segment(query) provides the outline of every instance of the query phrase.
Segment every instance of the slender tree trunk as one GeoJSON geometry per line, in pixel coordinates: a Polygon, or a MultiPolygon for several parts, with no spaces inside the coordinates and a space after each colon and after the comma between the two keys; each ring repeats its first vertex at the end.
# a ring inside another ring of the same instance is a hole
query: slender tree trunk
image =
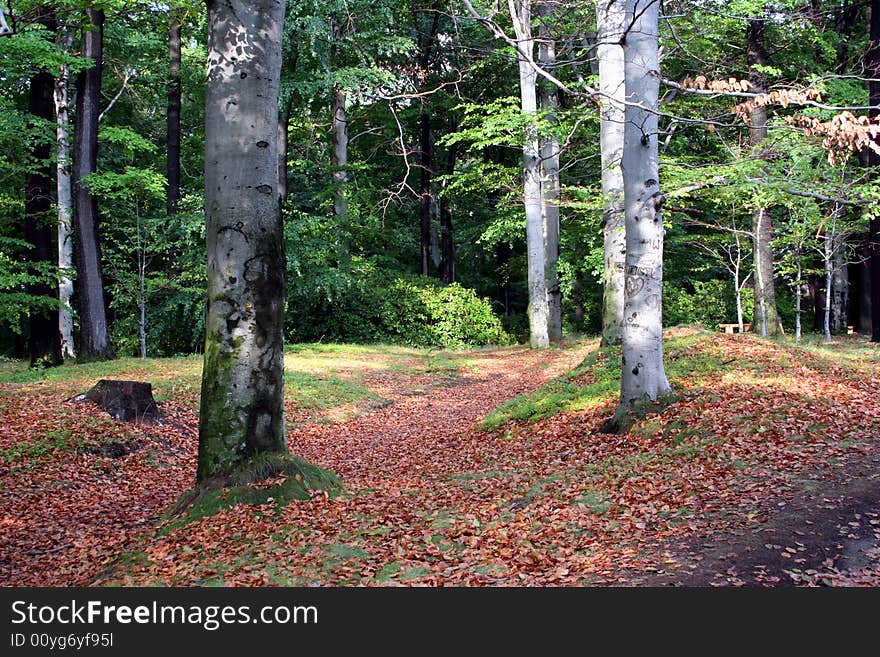
{"type": "Polygon", "coordinates": [[[286,199],[288,195],[288,168],[287,164],[289,148],[288,135],[289,126],[291,111],[291,102],[289,99],[279,111],[278,128],[278,163],[279,195],[282,200],[286,199]]]}
{"type": "MultiPolygon", "coordinates": [[[[430,264],[432,256],[432,218],[436,205],[432,194],[433,156],[434,137],[431,125],[432,119],[428,101],[422,97],[419,121],[420,166],[420,264],[422,277],[430,276],[430,264]]],[[[427,79],[431,68],[432,54],[439,26],[440,12],[440,0],[435,0],[432,6],[432,18],[430,27],[427,33],[421,31],[417,23],[418,41],[420,54],[419,65],[423,79],[427,79]]]]}
{"type": "Polygon", "coordinates": [[[98,142],[98,124],[100,109],[104,14],[102,10],[88,9],[88,15],[92,24],[83,34],[82,56],[92,61],[93,65],[79,74],[76,107],[74,186],[76,252],[79,298],[79,311],[81,335],[79,360],[101,360],[113,357],[109,334],[102,271],[97,200],[89,191],[85,178],[96,171],[98,142]]]}
{"type": "Polygon", "coordinates": [[[499,287],[499,291],[503,310],[503,317],[510,317],[512,312],[511,305],[511,289],[509,273],[509,264],[512,256],[511,247],[507,242],[502,240],[496,245],[496,256],[498,264],[498,270],[501,274],[501,279],[499,287]]]}
{"type": "Polygon", "coordinates": [[[348,206],[346,198],[346,185],[348,181],[348,176],[346,168],[348,164],[348,146],[349,142],[348,123],[346,105],[346,92],[340,89],[335,89],[332,103],[333,149],[334,182],[336,187],[334,202],[334,215],[342,223],[347,222],[348,206]]]}
{"type": "MultiPolygon", "coordinates": [[[[36,266],[55,263],[56,250],[52,240],[56,225],[51,215],[52,200],[51,157],[51,143],[47,140],[38,140],[35,145],[32,154],[35,163],[26,178],[25,205],[25,235],[30,247],[29,260],[36,266]]],[[[31,308],[29,315],[29,341],[28,348],[31,365],[59,365],[62,361],[58,314],[56,309],[44,308],[31,308]]],[[[50,73],[43,71],[34,75],[30,80],[29,112],[32,116],[52,122],[54,106],[53,98],[54,88],[54,78],[50,73]]],[[[55,297],[54,285],[43,282],[28,284],[29,295],[43,299],[47,302],[55,297]]],[[[51,21],[54,29],[54,17],[51,21]]]]}
{"type": "Polygon", "coordinates": [[[823,256],[825,272],[825,307],[823,315],[823,325],[825,342],[831,342],[832,337],[831,326],[832,302],[833,268],[833,247],[835,239],[835,233],[833,223],[831,229],[824,237],[824,245],[823,256]]]}
{"type": "Polygon", "coordinates": [[[623,173],[620,166],[623,153],[626,91],[624,73],[624,53],[620,42],[627,24],[625,2],[596,2],[599,45],[597,49],[600,98],[600,143],[603,203],[604,264],[603,277],[602,345],[620,345],[625,292],[624,266],[626,246],[623,173]]]}
{"type": "MultiPolygon", "coordinates": [[[[530,344],[533,349],[549,346],[548,323],[549,311],[545,273],[545,255],[542,207],[540,160],[540,147],[536,129],[532,125],[527,127],[523,147],[524,171],[524,201],[526,220],[528,291],[529,302],[527,311],[530,329],[530,344]]],[[[522,113],[532,119],[537,113],[536,72],[532,65],[535,41],[532,35],[530,0],[511,0],[510,7],[517,40],[521,102],[522,113]]]]}
{"type": "Polygon", "coordinates": [[[833,242],[832,304],[831,328],[833,333],[846,334],[849,321],[849,277],[847,257],[847,235],[838,231],[833,242]]]}
{"type": "Polygon", "coordinates": [[[281,64],[281,45],[285,4],[284,0],[208,0],[208,69],[206,91],[205,203],[208,268],[208,298],[205,352],[200,411],[198,481],[229,473],[238,465],[257,453],[286,453],[283,394],[283,312],[285,296],[285,259],[278,179],[278,101],[281,64]]]}
{"type": "Polygon", "coordinates": [[[856,270],[858,275],[859,284],[858,289],[858,310],[856,319],[858,332],[868,335],[872,335],[872,301],[870,249],[864,246],[859,254],[861,258],[856,270]]]}
{"type": "Polygon", "coordinates": [[[433,133],[431,129],[431,123],[427,108],[423,107],[420,117],[420,251],[421,275],[425,277],[430,276],[432,211],[433,199],[431,191],[431,183],[433,171],[433,133]]]}
{"type": "MultiPolygon", "coordinates": [[[[869,87],[869,103],[872,107],[869,113],[872,118],[880,116],[880,80],[880,0],[871,0],[870,5],[869,45],[865,60],[866,76],[870,78],[869,87]]],[[[871,312],[872,320],[872,342],[880,342],[880,216],[871,215],[869,231],[870,267],[871,312]]],[[[875,167],[880,167],[880,156],[872,150],[868,149],[869,163],[875,167]]]]}
{"type": "Polygon", "coordinates": [[[796,291],[796,316],[795,337],[796,343],[800,344],[802,337],[802,321],[801,317],[802,311],[802,289],[803,285],[802,278],[802,260],[799,246],[796,258],[797,268],[796,291]]]}
{"type": "MultiPolygon", "coordinates": [[[[455,249],[453,235],[453,214],[451,201],[443,194],[440,201],[441,262],[439,267],[442,281],[447,284],[455,281],[455,249]]],[[[446,164],[446,175],[451,177],[454,173],[457,153],[456,145],[451,145],[447,153],[446,164]]],[[[441,183],[444,191],[448,185],[448,177],[441,183]]]]}
{"type": "Polygon", "coordinates": [[[135,207],[135,212],[137,223],[137,247],[138,269],[138,305],[139,309],[138,332],[141,359],[146,359],[147,355],[146,334],[146,294],[145,275],[147,262],[145,246],[141,229],[139,208],[135,207]]]}
{"type": "MultiPolygon", "coordinates": [[[[60,335],[62,359],[75,359],[73,318],[72,314],[73,280],[66,272],[72,272],[74,268],[73,243],[73,213],[72,168],[69,136],[70,132],[68,87],[71,69],[65,64],[55,79],[54,96],[56,127],[56,177],[58,220],[57,230],[58,266],[62,272],[59,279],[58,292],[60,304],[58,329],[60,335]]],[[[63,52],[70,52],[74,35],[73,30],[67,30],[63,37],[63,52]]]]}
{"type": "MultiPolygon", "coordinates": [[[[562,338],[562,297],[558,272],[558,263],[560,247],[560,146],[558,138],[552,134],[542,138],[540,143],[541,157],[541,187],[545,240],[545,272],[548,306],[548,337],[551,342],[559,342],[562,338]]],[[[552,71],[556,66],[556,45],[550,30],[548,23],[554,13],[555,1],[542,0],[538,6],[542,21],[539,32],[538,63],[546,70],[552,71]]],[[[556,87],[545,82],[538,86],[538,99],[540,107],[547,112],[547,119],[554,123],[559,103],[556,87]]]]}
{"type": "MultiPolygon", "coordinates": [[[[763,337],[774,336],[778,333],[778,319],[775,296],[775,275],[771,243],[773,230],[770,209],[762,207],[755,210],[753,216],[755,283],[755,296],[753,329],[763,337]]],[[[766,66],[768,59],[765,44],[765,22],[762,18],[750,19],[747,28],[747,42],[750,65],[766,66]]],[[[767,136],[767,107],[757,106],[750,112],[750,141],[755,152],[762,157],[760,152],[761,145],[767,136]]],[[[749,78],[756,92],[766,91],[766,78],[760,70],[751,67],[749,78]]]]}
{"type": "Polygon", "coordinates": [[[167,190],[166,211],[169,216],[178,213],[181,194],[181,86],[180,68],[181,64],[181,24],[173,15],[169,23],[169,68],[166,125],[167,133],[167,163],[166,167],[167,181],[167,190]]]}
{"type": "Polygon", "coordinates": [[[622,370],[620,403],[614,419],[619,423],[631,407],[650,400],[656,400],[671,390],[664,370],[662,336],[663,229],[661,217],[663,198],[659,183],[658,124],[657,109],[660,77],[658,43],[659,19],[659,3],[651,2],[646,5],[635,0],[627,0],[627,23],[632,25],[624,40],[626,95],[631,104],[626,107],[626,126],[622,165],[624,184],[626,239],[624,319],[622,323],[622,370]]]}

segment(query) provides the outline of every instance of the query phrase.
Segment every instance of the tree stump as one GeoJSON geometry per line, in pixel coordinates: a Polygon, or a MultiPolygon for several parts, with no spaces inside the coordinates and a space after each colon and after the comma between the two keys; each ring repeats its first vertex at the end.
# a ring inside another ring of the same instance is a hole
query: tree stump
{"type": "Polygon", "coordinates": [[[101,379],[88,393],[75,397],[74,401],[88,400],[97,404],[112,417],[120,421],[148,424],[154,424],[160,422],[161,416],[158,406],[153,398],[151,383],[145,382],[110,380],[101,379]]]}

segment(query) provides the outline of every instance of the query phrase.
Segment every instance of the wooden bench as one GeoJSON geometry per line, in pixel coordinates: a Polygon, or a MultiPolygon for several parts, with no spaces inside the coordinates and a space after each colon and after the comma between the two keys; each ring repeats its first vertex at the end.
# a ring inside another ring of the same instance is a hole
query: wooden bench
{"type": "MultiPolygon", "coordinates": [[[[739,323],[722,323],[718,326],[723,329],[726,334],[732,334],[739,329],[739,323]]],[[[751,330],[751,323],[743,323],[743,331],[747,332],[751,330]]]]}

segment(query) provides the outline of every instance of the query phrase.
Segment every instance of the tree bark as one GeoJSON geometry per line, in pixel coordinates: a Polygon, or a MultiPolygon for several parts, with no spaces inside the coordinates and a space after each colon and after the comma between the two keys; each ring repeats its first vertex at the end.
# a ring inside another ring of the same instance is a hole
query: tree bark
{"type": "MultiPolygon", "coordinates": [[[[25,202],[25,237],[30,246],[29,259],[35,265],[46,265],[55,263],[56,252],[53,242],[54,222],[50,216],[52,207],[51,146],[49,140],[37,140],[32,152],[34,164],[26,179],[25,202]]],[[[58,314],[57,309],[31,307],[29,315],[29,339],[28,348],[31,365],[55,366],[62,362],[58,314]]],[[[41,71],[30,78],[29,114],[50,123],[53,119],[54,101],[54,78],[49,72],[41,71]]],[[[55,287],[45,282],[28,284],[28,295],[47,301],[55,297],[55,287]]],[[[54,17],[49,20],[54,30],[54,17]]]]}
{"type": "Polygon", "coordinates": [[[660,213],[663,200],[659,182],[658,126],[657,109],[660,78],[658,43],[659,3],[653,2],[646,5],[635,0],[627,0],[627,24],[632,26],[625,36],[623,46],[625,61],[626,95],[631,104],[626,107],[625,138],[622,162],[624,185],[626,240],[624,320],[622,324],[622,362],[621,395],[615,418],[620,421],[629,409],[644,402],[656,400],[671,389],[664,370],[662,336],[663,227],[660,213]]]}
{"type": "Polygon", "coordinates": [[[88,9],[88,15],[92,24],[83,34],[82,56],[92,61],[93,65],[79,74],[76,107],[74,186],[76,252],[79,298],[79,311],[81,335],[79,360],[101,360],[113,357],[109,336],[101,260],[99,220],[97,200],[89,191],[85,178],[96,171],[98,143],[98,123],[100,110],[104,14],[102,10],[88,9]]]}
{"type": "MultiPolygon", "coordinates": [[[[70,76],[70,67],[64,64],[54,82],[54,97],[56,128],[56,182],[58,217],[57,230],[57,248],[58,266],[62,273],[59,278],[58,293],[61,306],[58,312],[58,329],[60,337],[61,357],[66,360],[75,358],[73,330],[72,303],[74,286],[72,278],[63,272],[72,272],[74,268],[73,243],[73,202],[70,142],[69,99],[68,88],[70,76]]],[[[68,28],[62,39],[62,47],[66,53],[70,51],[73,43],[74,31],[68,28]]]]}
{"type": "Polygon", "coordinates": [[[855,270],[856,275],[858,282],[857,291],[858,307],[855,320],[858,332],[868,335],[872,335],[872,304],[871,271],[870,250],[864,245],[860,251],[860,260],[855,270]]]}
{"type": "Polygon", "coordinates": [[[208,69],[206,95],[205,207],[208,266],[208,300],[199,432],[198,482],[227,474],[254,454],[287,452],[284,422],[283,313],[285,294],[285,259],[278,179],[278,100],[281,65],[281,44],[285,5],[284,0],[208,0],[208,69]]]}
{"type": "MultiPolygon", "coordinates": [[[[545,241],[545,272],[548,306],[548,337],[551,342],[559,342],[562,338],[562,297],[558,272],[558,262],[560,249],[560,146],[558,138],[551,134],[541,138],[541,188],[545,241]]],[[[542,20],[539,30],[538,64],[544,69],[552,71],[556,65],[556,46],[548,23],[554,13],[555,2],[543,0],[538,6],[542,20]]],[[[556,86],[543,81],[538,88],[538,97],[539,105],[547,114],[547,118],[551,123],[555,122],[559,101],[556,86]]]]}
{"type": "Polygon", "coordinates": [[[420,132],[420,256],[421,275],[427,278],[430,274],[431,250],[431,234],[433,197],[431,191],[431,182],[433,171],[433,134],[431,128],[430,116],[424,107],[419,118],[420,132]]]}
{"type": "MultiPolygon", "coordinates": [[[[534,124],[526,127],[523,146],[524,198],[526,225],[528,287],[528,313],[530,332],[530,344],[533,349],[549,346],[548,324],[549,310],[545,272],[545,255],[542,205],[539,139],[534,124]]],[[[521,110],[530,120],[537,114],[536,71],[532,65],[535,41],[532,35],[530,0],[511,0],[510,6],[517,42],[521,104],[521,110]]]]}
{"type": "MultiPolygon", "coordinates": [[[[865,60],[866,76],[870,77],[869,88],[869,104],[873,107],[868,114],[873,118],[880,116],[880,112],[877,108],[880,104],[880,0],[871,0],[870,5],[869,45],[865,60]]],[[[870,278],[872,329],[871,342],[880,342],[880,216],[873,215],[870,220],[869,235],[870,261],[870,278]]],[[[880,166],[880,155],[868,148],[869,163],[876,168],[880,166]]]]}
{"type": "Polygon", "coordinates": [[[348,163],[348,146],[349,142],[348,123],[346,109],[346,94],[344,90],[335,89],[332,103],[333,151],[334,182],[336,186],[334,202],[334,215],[344,224],[348,213],[348,204],[346,198],[346,185],[348,178],[346,167],[348,163]]]}
{"type": "MultiPolygon", "coordinates": [[[[440,226],[441,234],[440,238],[441,253],[440,272],[442,281],[447,284],[455,281],[455,257],[456,253],[453,236],[453,212],[450,200],[443,194],[440,201],[440,226]]],[[[453,176],[457,157],[457,145],[451,145],[447,153],[445,172],[447,176],[453,176]]],[[[447,188],[449,177],[443,180],[443,188],[447,188]]]]}
{"type": "Polygon", "coordinates": [[[849,321],[849,280],[846,248],[847,236],[839,231],[835,237],[832,244],[833,256],[831,315],[831,329],[834,334],[846,334],[849,321]]]}
{"type": "Polygon", "coordinates": [[[178,19],[172,16],[169,22],[169,68],[166,125],[167,135],[167,162],[166,166],[167,188],[166,211],[168,215],[175,215],[179,210],[179,203],[181,195],[181,77],[180,73],[181,61],[181,25],[178,19]]]}
{"type": "MultiPolygon", "coordinates": [[[[755,285],[753,330],[763,337],[774,336],[778,334],[778,317],[775,296],[775,275],[771,243],[773,230],[770,209],[762,207],[755,210],[753,214],[753,225],[755,285]]],[[[763,66],[767,65],[768,58],[765,45],[765,22],[762,17],[749,20],[746,32],[749,62],[751,66],[749,77],[755,92],[760,93],[766,91],[766,79],[762,72],[754,68],[754,65],[763,66]]],[[[749,121],[750,143],[760,157],[764,157],[759,151],[761,143],[767,138],[767,107],[757,106],[750,113],[749,121]]]]}
{"type": "Polygon", "coordinates": [[[620,345],[625,292],[624,268],[626,249],[624,194],[623,176],[620,165],[623,152],[626,91],[624,73],[625,66],[623,49],[620,42],[627,24],[624,2],[598,2],[596,6],[599,44],[597,49],[600,98],[600,129],[601,179],[604,208],[603,215],[604,257],[603,280],[602,345],[620,345]]]}
{"type": "Polygon", "coordinates": [[[289,98],[279,112],[278,123],[278,166],[279,194],[282,201],[288,197],[288,168],[287,164],[289,148],[288,134],[291,110],[291,102],[289,98]]]}

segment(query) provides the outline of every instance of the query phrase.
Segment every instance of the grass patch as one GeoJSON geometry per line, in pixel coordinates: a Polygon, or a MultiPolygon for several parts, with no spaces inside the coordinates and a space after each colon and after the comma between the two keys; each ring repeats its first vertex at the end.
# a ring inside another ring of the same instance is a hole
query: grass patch
{"type": "Polygon", "coordinates": [[[322,377],[307,373],[290,372],[285,375],[285,396],[287,401],[292,403],[299,409],[317,409],[324,410],[338,406],[355,403],[384,404],[385,400],[365,386],[359,383],[334,376],[322,377]]]}
{"type": "Polygon", "coordinates": [[[568,412],[593,407],[614,397],[619,392],[619,348],[608,348],[591,352],[579,366],[544,385],[536,391],[515,397],[502,404],[486,416],[482,423],[481,428],[486,431],[494,431],[511,421],[537,422],[563,412],[568,412]],[[590,380],[581,382],[582,378],[590,380]]]}

